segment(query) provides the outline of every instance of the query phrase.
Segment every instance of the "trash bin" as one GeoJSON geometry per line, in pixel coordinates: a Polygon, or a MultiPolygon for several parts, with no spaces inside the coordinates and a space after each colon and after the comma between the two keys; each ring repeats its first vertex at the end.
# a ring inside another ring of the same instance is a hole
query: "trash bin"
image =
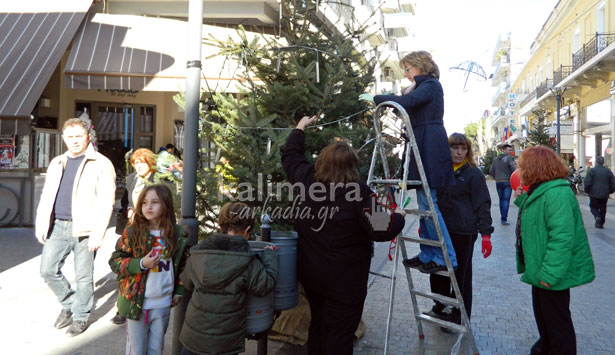
{"type": "MultiPolygon", "coordinates": [[[[272,292],[263,297],[259,297],[248,295],[247,303],[246,332],[248,334],[255,334],[265,332],[272,326],[273,320],[273,301],[274,293],[272,292]]],[[[251,250],[257,254],[262,255],[265,245],[273,245],[273,243],[258,241],[248,241],[250,246],[251,250]]]]}
{"type": "Polygon", "coordinates": [[[279,257],[279,268],[277,284],[273,294],[273,310],[280,311],[295,307],[298,303],[298,285],[296,273],[297,244],[298,236],[296,232],[292,231],[278,231],[272,230],[270,236],[271,242],[275,244],[278,248],[277,253],[279,257]]]}

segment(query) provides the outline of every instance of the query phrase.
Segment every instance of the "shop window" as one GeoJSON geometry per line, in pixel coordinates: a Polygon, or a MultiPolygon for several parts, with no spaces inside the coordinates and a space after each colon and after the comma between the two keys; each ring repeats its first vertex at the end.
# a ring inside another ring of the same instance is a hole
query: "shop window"
{"type": "Polygon", "coordinates": [[[28,169],[30,161],[30,122],[26,119],[0,119],[0,169],[28,169]]]}

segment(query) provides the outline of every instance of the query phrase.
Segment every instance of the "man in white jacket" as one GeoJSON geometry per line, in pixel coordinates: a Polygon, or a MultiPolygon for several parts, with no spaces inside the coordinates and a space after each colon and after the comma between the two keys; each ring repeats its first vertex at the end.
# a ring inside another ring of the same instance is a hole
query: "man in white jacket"
{"type": "Polygon", "coordinates": [[[54,293],[63,308],[54,325],[58,329],[71,325],[66,333],[70,336],[81,334],[87,327],[87,323],[93,303],[93,264],[95,252],[101,245],[112,213],[115,200],[115,170],[109,159],[98,153],[90,143],[89,124],[78,118],[71,118],[64,123],[62,136],[68,150],[50,162],[36,216],[36,236],[40,242],[44,244],[40,269],[41,275],[54,293]],[[73,251],[76,283],[75,291],[62,273],[61,269],[69,253],[73,251]]]}

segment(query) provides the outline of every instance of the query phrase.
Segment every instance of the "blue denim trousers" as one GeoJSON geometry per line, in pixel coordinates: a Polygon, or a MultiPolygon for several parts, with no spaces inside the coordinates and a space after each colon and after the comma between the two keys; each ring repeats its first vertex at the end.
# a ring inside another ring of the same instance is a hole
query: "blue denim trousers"
{"type": "Polygon", "coordinates": [[[509,208],[510,201],[512,190],[510,183],[506,182],[496,182],[496,188],[499,199],[499,206],[500,210],[501,220],[503,222],[507,221],[507,217],[509,208]]]}
{"type": "MultiPolygon", "coordinates": [[[[430,194],[435,208],[442,233],[447,249],[448,254],[453,267],[457,267],[457,260],[455,251],[449,234],[437,204],[437,189],[430,189],[430,194]]],[[[439,265],[446,265],[443,256],[442,249],[438,247],[420,244],[421,251],[418,256],[420,261],[424,263],[427,263],[432,261],[439,265]]],[[[438,236],[436,230],[434,222],[431,218],[420,218],[420,229],[421,233],[420,237],[433,240],[438,240],[438,236]]],[[[417,195],[417,201],[419,209],[427,211],[429,210],[429,206],[426,194],[423,188],[416,189],[417,195]]]]}
{"type": "Polygon", "coordinates": [[[52,231],[43,248],[40,269],[41,275],[47,284],[54,293],[64,309],[71,309],[74,321],[87,321],[93,304],[93,265],[95,253],[88,250],[89,237],[72,237],[72,221],[63,221],[55,219],[52,231]],[[70,284],[61,271],[67,257],[73,251],[76,287],[76,291],[72,289],[70,284]]]}
{"type": "Polygon", "coordinates": [[[170,307],[164,307],[162,308],[148,309],[141,312],[139,320],[127,319],[127,326],[126,355],[162,355],[164,348],[164,338],[168,327],[170,315],[170,307]]]}

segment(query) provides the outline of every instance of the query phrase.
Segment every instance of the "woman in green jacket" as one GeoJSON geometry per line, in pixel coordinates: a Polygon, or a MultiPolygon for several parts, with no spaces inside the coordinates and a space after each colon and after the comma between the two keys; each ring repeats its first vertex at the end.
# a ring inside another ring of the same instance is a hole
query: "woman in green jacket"
{"type": "Polygon", "coordinates": [[[567,181],[568,169],[563,161],[551,150],[543,146],[528,147],[520,157],[518,164],[520,171],[521,184],[529,186],[527,193],[520,186],[515,192],[515,203],[519,208],[516,230],[517,264],[517,273],[522,273],[521,280],[532,285],[532,298],[534,313],[540,337],[531,350],[531,354],[576,354],[576,337],[569,308],[570,298],[569,288],[592,282],[595,276],[593,261],[578,202],[567,181]]]}

